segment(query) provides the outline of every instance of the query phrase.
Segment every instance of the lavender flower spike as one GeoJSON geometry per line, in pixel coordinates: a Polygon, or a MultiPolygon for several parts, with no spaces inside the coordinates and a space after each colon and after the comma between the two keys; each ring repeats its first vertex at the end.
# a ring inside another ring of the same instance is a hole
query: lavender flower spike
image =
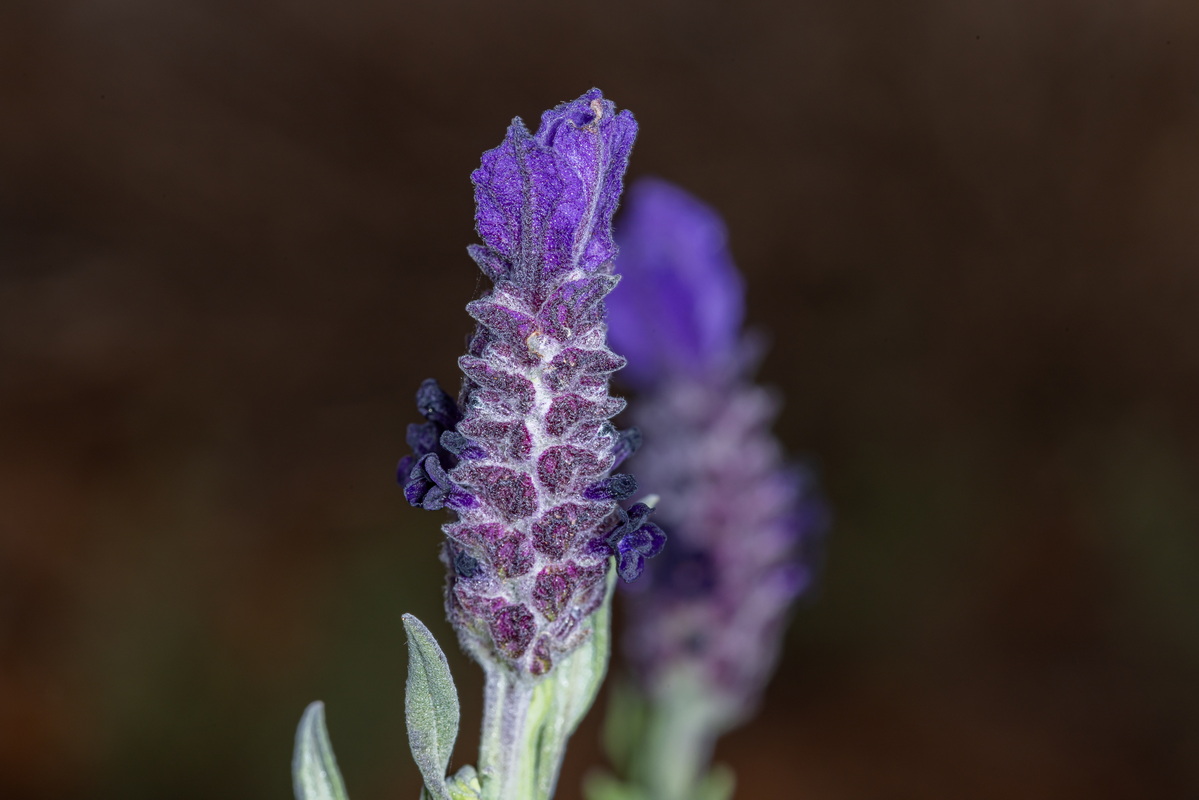
{"type": "MultiPolygon", "coordinates": [[[[471,255],[496,286],[466,309],[479,324],[467,354],[458,360],[465,377],[460,406],[428,381],[417,400],[429,422],[410,428],[409,439],[415,453],[401,465],[407,498],[416,506],[452,509],[458,518],[447,525],[443,559],[450,569],[447,611],[466,649],[482,662],[501,661],[513,669],[540,676],[551,668],[555,658],[574,649],[586,632],[579,624],[601,603],[608,556],[621,553],[622,540],[609,542],[606,536],[625,522],[616,502],[633,494],[637,483],[628,475],[610,476],[623,440],[608,420],[626,405],[608,394],[608,376],[625,364],[605,346],[604,298],[616,284],[611,218],[620,198],[622,178],[636,131],[634,118],[594,91],[545,113],[536,134],[514,119],[502,145],[486,153],[474,175],[477,229],[485,244],[470,247],[471,255]]],[[[646,523],[626,535],[644,538],[646,523]]],[[[621,570],[631,580],[638,569],[621,570]]]]}
{"type": "MultiPolygon", "coordinates": [[[[631,475],[610,473],[635,448],[638,436],[619,433],[610,421],[626,404],[609,394],[609,376],[626,363],[607,348],[604,299],[616,284],[611,223],[637,127],[632,115],[593,91],[544,113],[534,134],[517,118],[498,147],[485,153],[472,178],[477,206],[476,227],[482,242],[468,251],[495,286],[465,308],[479,325],[459,365],[465,377],[457,403],[430,380],[421,387],[417,403],[428,422],[409,427],[413,454],[400,463],[400,478],[412,505],[452,511],[441,556],[448,569],[447,614],[463,645],[488,673],[488,696],[481,766],[485,789],[520,768],[512,753],[525,745],[513,742],[534,688],[593,637],[593,616],[607,603],[609,562],[615,555],[620,576],[631,581],[663,546],[662,531],[641,513],[631,516],[617,504],[637,491],[631,475]]],[[[510,786],[495,796],[534,797],[532,788],[510,786]]],[[[579,696],[569,706],[585,710],[592,700],[579,696]]]]}
{"type": "Polygon", "coordinates": [[[769,427],[779,408],[776,396],[750,382],[757,349],[742,333],[743,288],[728,251],[724,226],[715,212],[679,188],[659,180],[635,183],[617,233],[622,253],[616,265],[624,280],[609,300],[609,316],[613,346],[629,358],[628,376],[642,391],[632,419],[653,445],[637,458],[638,470],[663,499],[661,517],[673,536],[670,549],[627,594],[626,651],[650,709],[652,730],[631,772],[657,800],[692,796],[716,736],[749,716],[774,667],[790,605],[812,584],[828,515],[807,470],[787,464],[769,427]]]}

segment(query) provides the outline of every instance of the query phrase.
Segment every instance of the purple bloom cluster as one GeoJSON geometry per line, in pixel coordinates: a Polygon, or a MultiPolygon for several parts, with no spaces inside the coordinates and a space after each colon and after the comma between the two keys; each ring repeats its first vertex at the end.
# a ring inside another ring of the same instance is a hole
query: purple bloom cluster
{"type": "Polygon", "coordinates": [[[418,407],[427,422],[410,426],[408,440],[414,452],[400,463],[400,476],[409,503],[428,509],[449,508],[457,517],[445,526],[444,561],[449,569],[446,610],[466,649],[483,663],[500,663],[534,675],[544,674],[559,656],[571,651],[590,633],[581,622],[603,602],[608,558],[616,554],[619,574],[631,581],[663,546],[664,536],[637,506],[627,513],[617,503],[633,495],[637,483],[629,474],[610,474],[640,442],[636,432],[618,432],[610,421],[626,404],[609,394],[609,376],[626,363],[606,347],[604,299],[617,283],[611,266],[617,252],[610,227],[637,126],[632,116],[594,90],[543,114],[540,127],[533,134],[516,118],[500,146],[485,153],[474,175],[477,230],[483,242],[468,251],[495,286],[466,309],[479,325],[459,365],[465,377],[458,403],[430,380],[417,392],[418,407]]]}
{"type": "Polygon", "coordinates": [[[643,392],[630,413],[652,446],[637,458],[639,474],[663,497],[662,521],[672,532],[671,546],[627,595],[626,649],[644,686],[652,695],[666,679],[682,670],[699,679],[730,724],[751,710],[772,671],[790,606],[812,583],[828,514],[808,471],[787,464],[770,427],[780,407],[774,395],[750,381],[758,350],[741,332],[744,292],[727,247],[724,225],[714,212],[684,191],[662,181],[646,180],[633,185],[618,233],[621,253],[617,266],[623,280],[608,302],[612,346],[629,358],[628,378],[643,392]]]}

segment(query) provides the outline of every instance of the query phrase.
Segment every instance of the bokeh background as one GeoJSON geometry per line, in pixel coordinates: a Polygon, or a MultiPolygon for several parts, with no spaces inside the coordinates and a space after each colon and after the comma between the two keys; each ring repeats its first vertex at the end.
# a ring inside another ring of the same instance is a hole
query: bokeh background
{"type": "MultiPolygon", "coordinates": [[[[306,702],[322,697],[353,800],[416,796],[403,726],[401,612],[416,612],[450,646],[440,607],[437,516],[408,508],[392,479],[419,381],[429,375],[456,386],[455,360],[471,327],[462,305],[482,288],[463,247],[473,241],[470,172],[516,114],[528,118],[597,84],[642,124],[630,171],[677,180],[727,214],[736,258],[748,277],[750,317],[774,342],[761,374],[788,398],[778,429],[789,448],[818,462],[836,515],[822,592],[797,614],[762,717],[723,741],[719,756],[740,772],[742,797],[866,800],[1199,798],[1199,4],[1159,0],[772,0],[570,3],[264,0],[6,0],[0,7],[0,796],[7,800],[288,798],[292,730],[306,702]]],[[[477,669],[449,647],[467,715],[455,763],[474,761],[479,698],[477,669]]],[[[560,797],[577,798],[582,773],[601,761],[594,713],[572,746],[560,797]]]]}

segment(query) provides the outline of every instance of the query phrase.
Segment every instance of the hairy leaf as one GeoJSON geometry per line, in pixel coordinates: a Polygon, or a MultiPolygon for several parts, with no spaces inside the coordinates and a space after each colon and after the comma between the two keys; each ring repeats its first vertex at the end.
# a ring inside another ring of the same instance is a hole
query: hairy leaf
{"type": "Polygon", "coordinates": [[[347,800],[346,792],[329,739],[325,723],[323,703],[318,701],[310,704],[305,711],[298,726],[293,761],[293,783],[296,800],[347,800]]]}
{"type": "Polygon", "coordinates": [[[402,619],[408,635],[409,655],[409,671],[406,688],[406,719],[411,751],[430,794],[440,800],[450,800],[445,776],[458,731],[460,710],[456,689],[444,654],[428,628],[411,614],[405,614],[402,619]]]}

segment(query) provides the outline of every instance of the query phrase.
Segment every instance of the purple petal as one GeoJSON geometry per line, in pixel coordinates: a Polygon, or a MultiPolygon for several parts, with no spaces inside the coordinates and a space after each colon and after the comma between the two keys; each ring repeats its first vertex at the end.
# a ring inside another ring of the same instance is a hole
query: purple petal
{"type": "Polygon", "coordinates": [[[626,582],[631,583],[642,574],[645,564],[645,556],[634,550],[619,554],[617,567],[619,576],[626,582]]]}
{"type": "Polygon", "coordinates": [[[418,408],[421,414],[429,421],[443,428],[453,428],[461,418],[461,414],[454,399],[443,390],[434,379],[425,379],[419,388],[416,397],[418,408]]]}
{"type": "Polygon", "coordinates": [[[460,433],[448,430],[441,433],[439,442],[442,448],[455,455],[470,460],[475,460],[486,458],[488,454],[486,450],[460,433]]]}
{"type": "Polygon", "coordinates": [[[444,508],[447,495],[447,490],[437,485],[432,485],[421,499],[419,504],[421,508],[428,510],[439,510],[444,508]]]}
{"type": "Polygon", "coordinates": [[[436,453],[431,453],[419,461],[420,466],[432,481],[438,486],[444,489],[448,489],[450,485],[450,480],[436,453]]]}
{"type": "Polygon", "coordinates": [[[418,477],[409,479],[404,485],[404,492],[406,500],[414,507],[422,507],[422,502],[430,487],[434,484],[423,477],[423,474],[418,477]]]}
{"type": "Polygon", "coordinates": [[[613,451],[614,459],[613,470],[639,449],[642,443],[642,436],[638,428],[632,427],[621,432],[613,451]]]}
{"type": "Polygon", "coordinates": [[[621,500],[628,498],[637,491],[637,481],[631,474],[621,473],[616,475],[612,475],[585,488],[582,493],[585,498],[594,501],[621,500]]]}
{"type": "Polygon", "coordinates": [[[645,503],[639,502],[633,505],[628,509],[627,514],[628,520],[626,524],[631,531],[641,527],[652,513],[653,509],[645,503]]]}
{"type": "Polygon", "coordinates": [[[641,552],[648,558],[653,557],[661,553],[664,548],[667,538],[663,530],[656,524],[647,522],[639,531],[645,538],[645,545],[641,548],[641,552]]]}

